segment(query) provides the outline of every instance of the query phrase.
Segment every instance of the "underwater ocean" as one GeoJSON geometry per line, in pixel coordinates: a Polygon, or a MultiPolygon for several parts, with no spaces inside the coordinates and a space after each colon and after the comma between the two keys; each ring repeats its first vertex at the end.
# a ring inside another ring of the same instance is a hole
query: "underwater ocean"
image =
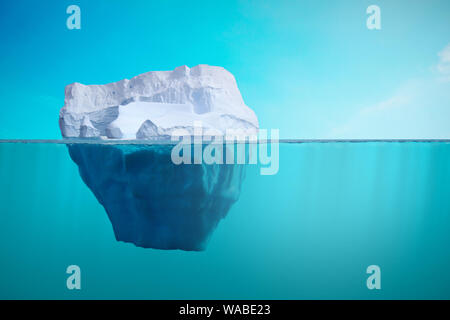
{"type": "MultiPolygon", "coordinates": [[[[79,168],[69,154],[69,146],[63,143],[28,143],[3,141],[0,147],[0,299],[450,299],[450,141],[295,142],[279,144],[279,172],[274,175],[261,175],[260,165],[245,165],[245,176],[239,182],[238,198],[211,234],[203,251],[163,250],[139,247],[132,243],[117,241],[108,215],[80,174],[79,168]],[[77,264],[81,270],[81,290],[68,290],[66,267],[77,264]],[[378,265],[381,271],[381,290],[368,290],[366,283],[369,274],[365,271],[369,265],[378,265]]],[[[171,189],[162,189],[158,182],[146,181],[146,185],[162,194],[168,202],[189,201],[189,197],[181,198],[179,193],[171,193],[171,189]]]]}

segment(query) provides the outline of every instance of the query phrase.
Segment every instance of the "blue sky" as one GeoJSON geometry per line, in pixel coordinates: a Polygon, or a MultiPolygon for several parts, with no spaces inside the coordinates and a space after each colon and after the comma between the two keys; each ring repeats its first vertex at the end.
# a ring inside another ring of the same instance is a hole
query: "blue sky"
{"type": "Polygon", "coordinates": [[[101,84],[120,80],[153,70],[171,70],[180,65],[206,64],[223,66],[235,75],[244,100],[257,114],[262,128],[278,128],[282,138],[450,138],[450,0],[388,0],[244,1],[105,0],[69,1],[40,1],[0,1],[0,30],[2,42],[0,53],[1,85],[0,138],[59,138],[58,113],[64,102],[64,87],[69,83],[101,84]],[[66,7],[76,3],[81,9],[81,30],[68,30],[66,26],[66,7]],[[381,8],[381,30],[368,30],[366,26],[366,8],[373,3],[381,8]]]}

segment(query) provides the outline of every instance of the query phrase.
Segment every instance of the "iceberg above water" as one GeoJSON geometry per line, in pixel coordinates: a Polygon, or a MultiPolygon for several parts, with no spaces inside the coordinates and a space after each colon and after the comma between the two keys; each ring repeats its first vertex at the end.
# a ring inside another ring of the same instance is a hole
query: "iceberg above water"
{"type": "Polygon", "coordinates": [[[192,135],[194,134],[194,122],[201,122],[204,129],[212,135],[224,135],[227,129],[237,129],[244,130],[248,135],[257,133],[259,124],[255,113],[245,105],[233,75],[223,68],[205,65],[199,65],[190,69],[186,66],[179,67],[172,71],[158,71],[145,73],[135,77],[130,80],[126,79],[117,82],[104,85],[84,85],[77,82],[67,86],[65,90],[65,104],[60,113],[60,128],[63,136],[74,138],[132,139],[158,140],[167,139],[175,129],[184,129],[192,135]]]}
{"type": "MultiPolygon", "coordinates": [[[[225,217],[233,204],[238,200],[245,173],[245,164],[174,164],[171,158],[172,144],[90,144],[77,143],[68,145],[70,156],[79,168],[80,176],[107,212],[117,240],[132,243],[140,247],[160,249],[204,250],[209,238],[221,219],[225,217]]],[[[172,71],[149,72],[136,77],[105,85],[84,85],[75,83],[66,87],[65,104],[61,110],[59,123],[64,138],[115,139],[161,141],[168,141],[175,129],[183,129],[191,135],[195,133],[195,122],[201,122],[205,135],[225,135],[227,129],[237,129],[254,136],[258,130],[258,121],[253,111],[245,105],[232,74],[222,68],[200,65],[190,69],[184,65],[172,71]]],[[[228,147],[222,144],[223,152],[228,147]]]]}

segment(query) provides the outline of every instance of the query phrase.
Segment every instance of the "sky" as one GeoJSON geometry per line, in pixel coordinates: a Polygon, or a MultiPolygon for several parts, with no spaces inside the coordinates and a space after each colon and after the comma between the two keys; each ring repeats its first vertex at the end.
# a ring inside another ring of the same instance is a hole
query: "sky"
{"type": "Polygon", "coordinates": [[[61,139],[58,123],[59,109],[64,105],[64,87],[70,83],[103,84],[129,78],[148,71],[171,70],[180,65],[210,64],[224,67],[234,75],[246,104],[256,112],[262,129],[280,129],[280,138],[315,139],[450,139],[450,0],[376,0],[254,1],[98,0],[68,1],[62,0],[48,1],[5,0],[0,2],[0,32],[2,43],[0,54],[0,139],[61,139]],[[81,30],[69,30],[66,25],[68,5],[78,5],[81,10],[81,30]],[[376,5],[380,7],[381,30],[369,30],[366,25],[368,5],[376,5]]]}

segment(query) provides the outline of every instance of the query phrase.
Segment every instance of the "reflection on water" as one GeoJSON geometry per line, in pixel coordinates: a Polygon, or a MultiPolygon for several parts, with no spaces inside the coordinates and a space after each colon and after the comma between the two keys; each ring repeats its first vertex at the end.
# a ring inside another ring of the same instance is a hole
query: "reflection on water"
{"type": "Polygon", "coordinates": [[[245,165],[194,164],[190,165],[175,165],[171,159],[172,145],[129,145],[73,144],[68,146],[71,158],[78,166],[81,177],[105,209],[112,223],[116,239],[120,241],[130,242],[141,247],[161,249],[203,250],[211,234],[221,219],[225,217],[233,204],[238,199],[245,172],[245,165]]]}

